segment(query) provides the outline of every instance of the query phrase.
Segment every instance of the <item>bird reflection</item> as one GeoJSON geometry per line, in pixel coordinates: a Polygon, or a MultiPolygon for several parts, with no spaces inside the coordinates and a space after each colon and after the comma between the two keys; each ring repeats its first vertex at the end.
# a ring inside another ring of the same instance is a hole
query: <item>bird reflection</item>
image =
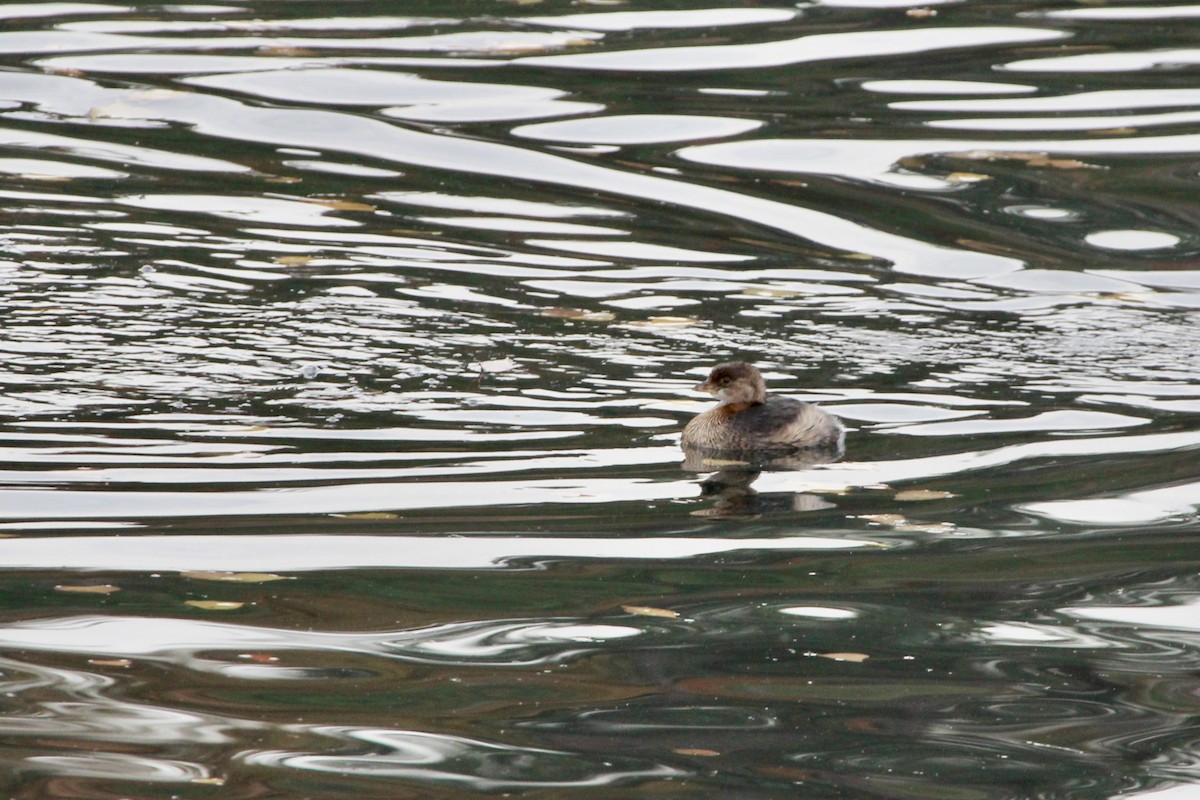
{"type": "Polygon", "coordinates": [[[696,516],[719,518],[742,517],[756,517],[767,513],[789,511],[796,512],[822,510],[834,505],[816,495],[800,492],[780,492],[761,494],[751,486],[764,471],[783,471],[802,470],[819,464],[836,462],[843,453],[842,448],[810,448],[768,458],[747,458],[748,454],[740,454],[744,459],[718,458],[712,452],[684,447],[685,458],[681,466],[685,470],[695,472],[713,472],[700,482],[701,497],[713,500],[708,507],[692,512],[696,516]]]}

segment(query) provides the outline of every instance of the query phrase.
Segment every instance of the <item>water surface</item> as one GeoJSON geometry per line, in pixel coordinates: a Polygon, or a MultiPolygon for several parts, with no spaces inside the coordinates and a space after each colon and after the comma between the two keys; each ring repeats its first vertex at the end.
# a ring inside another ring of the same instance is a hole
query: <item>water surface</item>
{"type": "Polygon", "coordinates": [[[13,797],[694,797],[1182,799],[1200,783],[1199,548],[1200,279],[1196,206],[1200,121],[1196,7],[874,2],[712,6],[545,2],[404,3],[28,4],[0,6],[0,202],[5,218],[0,266],[0,559],[3,788],[13,797]],[[684,463],[678,431],[708,400],[690,389],[715,362],[754,360],[776,391],[823,404],[851,428],[842,461],[749,473],[736,465],[684,463]]]}

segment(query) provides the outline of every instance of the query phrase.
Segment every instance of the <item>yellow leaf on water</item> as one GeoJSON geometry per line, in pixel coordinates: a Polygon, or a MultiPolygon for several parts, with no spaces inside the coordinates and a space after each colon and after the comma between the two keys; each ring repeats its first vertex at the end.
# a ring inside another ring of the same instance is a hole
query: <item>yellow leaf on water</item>
{"type": "Polygon", "coordinates": [[[873,524],[888,526],[899,532],[917,532],[947,534],[952,532],[957,528],[953,523],[943,522],[915,523],[910,521],[901,514],[869,514],[867,515],[859,515],[857,518],[866,520],[873,524]]]}
{"type": "Polygon", "coordinates": [[[110,659],[91,658],[87,663],[97,666],[118,667],[123,668],[131,666],[133,662],[129,659],[122,658],[110,659]]]}
{"type": "Polygon", "coordinates": [[[287,256],[281,256],[274,259],[275,263],[286,266],[304,266],[316,260],[317,256],[305,255],[289,255],[287,256]]]}
{"type": "Polygon", "coordinates": [[[300,198],[305,202],[325,206],[332,209],[342,211],[358,211],[373,212],[377,210],[376,206],[354,201],[334,198],[300,198]]]}
{"type": "Polygon", "coordinates": [[[947,522],[935,522],[931,523],[908,523],[897,527],[896,530],[902,532],[919,532],[941,534],[946,534],[955,531],[957,526],[955,524],[947,522]]]}
{"type": "Polygon", "coordinates": [[[720,752],[715,750],[699,748],[675,748],[671,751],[680,755],[690,756],[709,757],[719,756],[720,752]]]}
{"type": "Polygon", "coordinates": [[[893,499],[900,502],[914,502],[945,499],[956,497],[957,495],[953,493],[944,491],[920,489],[898,491],[893,499]]]}
{"type": "Polygon", "coordinates": [[[260,56],[279,57],[301,57],[299,58],[313,57],[317,55],[316,51],[306,48],[290,46],[264,46],[256,49],[255,53],[260,56]]]}
{"type": "Polygon", "coordinates": [[[191,780],[190,783],[195,784],[204,785],[223,786],[225,783],[225,779],[217,777],[210,777],[206,778],[196,778],[191,780]]]}
{"type": "Polygon", "coordinates": [[[870,656],[862,653],[846,652],[834,652],[830,653],[822,653],[816,654],[820,657],[838,661],[858,663],[866,661],[870,656]]]}
{"type": "Polygon", "coordinates": [[[93,594],[109,594],[120,591],[120,587],[108,584],[100,584],[96,585],[57,585],[53,588],[57,591],[76,593],[93,594]]]}
{"type": "Polygon", "coordinates": [[[271,573],[209,571],[185,571],[180,574],[184,577],[199,580],[236,582],[245,583],[259,583],[290,579],[289,577],[271,573]]]}
{"type": "Polygon", "coordinates": [[[747,466],[750,462],[739,460],[711,458],[706,457],[702,459],[702,467],[713,467],[718,468],[730,466],[747,466]]]}
{"type": "Polygon", "coordinates": [[[69,176],[38,173],[21,173],[19,177],[23,179],[32,181],[55,182],[67,182],[72,180],[69,176]]]}
{"type": "Polygon", "coordinates": [[[1103,300],[1134,303],[1142,304],[1147,302],[1153,298],[1155,292],[1145,291],[1134,291],[1132,292],[1116,292],[1097,295],[1097,299],[1103,300]]]}
{"type": "Polygon", "coordinates": [[[1041,159],[1032,159],[1027,162],[1030,166],[1043,167],[1047,167],[1059,169],[1095,169],[1100,167],[1075,159],[1067,159],[1043,158],[1041,159]]]}
{"type": "Polygon", "coordinates": [[[338,518],[368,520],[383,520],[400,519],[401,515],[391,512],[360,512],[358,513],[343,513],[330,515],[338,518]]]}
{"type": "Polygon", "coordinates": [[[539,314],[546,317],[585,321],[604,322],[615,320],[615,316],[612,312],[602,311],[590,311],[572,308],[557,307],[540,310],[539,314]]]}
{"type": "Polygon", "coordinates": [[[642,328],[667,327],[680,327],[698,324],[699,320],[690,317],[674,316],[654,316],[643,320],[636,320],[628,323],[629,327],[642,328]]]}
{"type": "Polygon", "coordinates": [[[235,610],[243,607],[246,603],[233,601],[201,600],[191,600],[185,601],[185,605],[204,610],[235,610]]]}
{"type": "Polygon", "coordinates": [[[979,150],[948,153],[947,157],[974,160],[1001,161],[1020,161],[1034,167],[1046,167],[1062,169],[1097,169],[1099,166],[1074,159],[1051,158],[1047,153],[1035,152],[979,150]]]}
{"type": "Polygon", "coordinates": [[[859,515],[859,518],[875,524],[894,526],[906,524],[907,520],[903,515],[895,514],[868,514],[866,515],[859,515]]]}
{"type": "Polygon", "coordinates": [[[966,172],[951,172],[946,175],[946,180],[956,183],[976,183],[991,180],[991,176],[985,174],[966,172]]]}
{"type": "Polygon", "coordinates": [[[678,612],[661,608],[631,605],[623,605],[622,610],[631,615],[673,619],[680,617],[678,612]]]}

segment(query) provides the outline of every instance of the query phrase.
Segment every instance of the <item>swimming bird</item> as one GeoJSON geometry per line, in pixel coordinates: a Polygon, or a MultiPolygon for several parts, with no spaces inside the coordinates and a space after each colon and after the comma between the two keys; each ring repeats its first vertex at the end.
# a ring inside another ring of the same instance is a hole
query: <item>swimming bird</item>
{"type": "Polygon", "coordinates": [[[841,452],[844,441],[844,428],[837,418],[815,405],[768,393],[761,372],[752,364],[738,361],[715,366],[706,380],[694,387],[696,391],[706,392],[715,396],[719,402],[717,406],[692,418],[684,429],[681,444],[685,450],[699,450],[707,452],[750,453],[768,456],[804,449],[818,449],[841,452]]]}

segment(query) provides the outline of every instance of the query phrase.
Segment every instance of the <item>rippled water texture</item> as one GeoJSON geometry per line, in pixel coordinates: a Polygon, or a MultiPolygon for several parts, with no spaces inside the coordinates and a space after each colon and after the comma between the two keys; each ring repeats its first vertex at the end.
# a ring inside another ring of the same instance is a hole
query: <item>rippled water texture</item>
{"type": "Polygon", "coordinates": [[[0,593],[0,792],[15,798],[780,798],[827,800],[1188,800],[1200,792],[1200,425],[1200,6],[839,0],[808,4],[659,5],[606,0],[312,3],[255,1],[198,5],[43,3],[0,5],[0,315],[0,593]],[[756,472],[733,460],[682,458],[679,429],[712,402],[692,389],[713,364],[736,358],[759,363],[775,392],[820,402],[848,424],[847,453],[837,464],[797,459],[756,472]]]}

